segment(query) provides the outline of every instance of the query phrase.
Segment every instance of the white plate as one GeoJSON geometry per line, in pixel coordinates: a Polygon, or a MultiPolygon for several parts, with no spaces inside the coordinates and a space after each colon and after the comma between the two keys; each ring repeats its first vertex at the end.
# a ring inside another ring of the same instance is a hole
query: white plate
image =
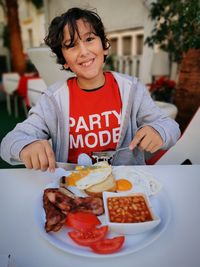
{"type": "MultiPolygon", "coordinates": [[[[46,233],[44,228],[45,220],[45,214],[42,201],[43,191],[42,191],[37,199],[36,203],[35,212],[35,219],[41,235],[44,238],[50,243],[56,247],[66,252],[76,255],[88,257],[99,258],[103,258],[116,257],[133,253],[144,248],[149,245],[157,239],[165,230],[170,220],[171,215],[171,211],[169,201],[166,193],[163,189],[154,196],[150,196],[150,200],[153,208],[155,212],[159,217],[161,221],[158,226],[151,230],[141,234],[135,235],[125,235],[125,243],[123,247],[119,252],[111,254],[106,255],[102,255],[96,254],[90,250],[90,248],[80,246],[75,244],[71,239],[67,237],[67,231],[71,231],[66,228],[68,227],[63,227],[59,232],[53,233],[54,232],[46,233]]],[[[48,188],[52,187],[57,187],[57,183],[53,183],[45,187],[48,188]]],[[[117,236],[117,234],[110,232],[107,238],[117,236]]],[[[102,222],[102,224],[105,224],[105,217],[100,215],[100,219],[102,222]]],[[[142,171],[142,177],[144,174],[142,171]]],[[[138,171],[137,173],[139,178],[138,171]]]]}

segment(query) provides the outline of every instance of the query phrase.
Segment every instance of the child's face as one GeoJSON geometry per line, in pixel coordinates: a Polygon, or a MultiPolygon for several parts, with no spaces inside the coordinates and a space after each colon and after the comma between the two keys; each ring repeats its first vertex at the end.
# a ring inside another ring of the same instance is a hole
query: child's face
{"type": "Polygon", "coordinates": [[[64,66],[65,68],[69,68],[76,74],[78,79],[79,85],[87,86],[93,85],[93,86],[97,85],[97,87],[103,78],[104,80],[103,71],[104,55],[107,55],[108,51],[103,49],[102,43],[100,37],[91,32],[91,28],[90,24],[80,19],[77,23],[80,38],[76,32],[75,35],[75,40],[73,40],[73,45],[69,46],[71,41],[70,36],[68,25],[64,26],[64,35],[62,47],[62,52],[66,62],[64,66]]]}

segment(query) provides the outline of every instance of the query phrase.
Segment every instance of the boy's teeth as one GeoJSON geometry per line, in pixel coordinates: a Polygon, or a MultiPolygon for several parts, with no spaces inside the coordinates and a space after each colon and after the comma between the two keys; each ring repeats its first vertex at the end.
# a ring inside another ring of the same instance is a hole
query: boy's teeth
{"type": "Polygon", "coordinates": [[[92,63],[92,60],[89,61],[84,63],[82,63],[82,65],[87,67],[88,66],[92,63]]]}

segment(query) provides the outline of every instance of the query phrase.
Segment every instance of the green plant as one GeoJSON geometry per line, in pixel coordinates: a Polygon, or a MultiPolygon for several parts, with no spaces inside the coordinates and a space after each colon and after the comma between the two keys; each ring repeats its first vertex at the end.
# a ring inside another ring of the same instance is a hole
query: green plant
{"type": "Polygon", "coordinates": [[[8,48],[9,50],[10,48],[10,39],[9,28],[6,24],[3,29],[3,35],[2,33],[3,41],[3,46],[8,48]]]}
{"type": "Polygon", "coordinates": [[[154,27],[152,31],[150,36],[146,38],[145,43],[152,47],[157,43],[162,50],[169,52],[172,61],[180,63],[182,59],[183,53],[188,51],[191,48],[200,49],[200,0],[158,0],[151,4],[150,13],[150,18],[155,22],[154,27]]]}
{"type": "Polygon", "coordinates": [[[109,55],[106,59],[106,60],[104,68],[106,70],[115,70],[114,64],[114,60],[115,56],[116,55],[113,54],[109,55]]]}
{"type": "Polygon", "coordinates": [[[43,0],[31,0],[33,4],[34,4],[37,9],[39,9],[43,7],[43,0]]]}

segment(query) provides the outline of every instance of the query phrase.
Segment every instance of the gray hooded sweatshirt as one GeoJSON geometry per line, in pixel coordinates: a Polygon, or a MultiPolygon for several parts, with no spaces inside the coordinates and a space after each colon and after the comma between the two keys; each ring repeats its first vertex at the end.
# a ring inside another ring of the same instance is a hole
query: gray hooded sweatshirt
{"type": "MultiPolygon", "coordinates": [[[[19,156],[21,150],[27,145],[37,140],[45,139],[47,140],[51,139],[52,146],[57,162],[68,162],[69,140],[69,89],[66,82],[59,81],[48,88],[41,96],[36,105],[29,112],[29,116],[24,122],[17,124],[15,128],[4,137],[1,143],[1,157],[10,164],[21,164],[19,156]]],[[[163,145],[162,149],[167,149],[174,145],[180,136],[180,132],[178,124],[172,119],[166,116],[154,102],[146,88],[137,78],[126,75],[112,72],[118,84],[122,101],[122,114],[120,130],[120,137],[116,148],[124,147],[129,145],[138,129],[146,125],[152,126],[161,136],[163,140],[163,145]]],[[[137,148],[131,150],[126,150],[116,153],[112,161],[112,165],[145,165],[144,152],[137,148]]]]}

